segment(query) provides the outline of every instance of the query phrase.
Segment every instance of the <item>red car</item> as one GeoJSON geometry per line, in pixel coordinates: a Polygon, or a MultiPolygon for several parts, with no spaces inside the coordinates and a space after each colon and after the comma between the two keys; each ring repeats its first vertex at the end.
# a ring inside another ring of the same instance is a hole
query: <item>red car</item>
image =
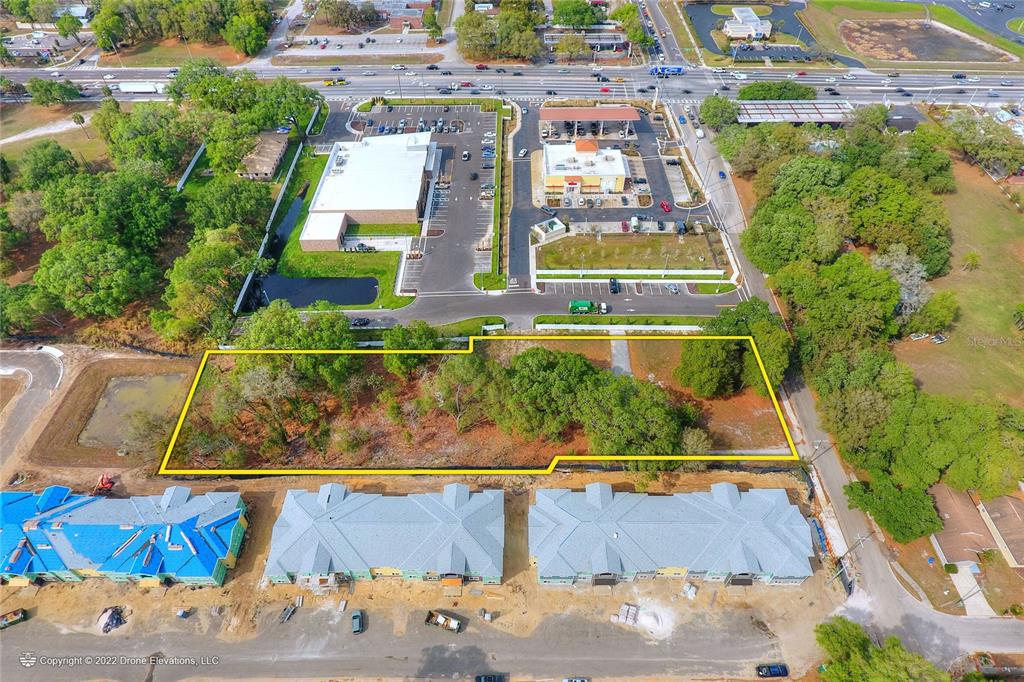
{"type": "Polygon", "coordinates": [[[628,233],[630,229],[629,222],[625,221],[621,221],[620,226],[622,232],[624,233],[628,233]]]}
{"type": "Polygon", "coordinates": [[[607,87],[603,87],[599,89],[601,93],[610,93],[611,91],[611,89],[607,87]]]}
{"type": "Polygon", "coordinates": [[[807,72],[803,71],[797,72],[796,76],[807,76],[807,72]]]}
{"type": "Polygon", "coordinates": [[[473,83],[468,81],[462,81],[464,82],[460,82],[460,87],[473,87],[473,83]]]}
{"type": "Polygon", "coordinates": [[[670,213],[672,211],[672,207],[671,206],[668,202],[664,200],[660,202],[660,206],[662,210],[666,213],[670,213]]]}
{"type": "Polygon", "coordinates": [[[475,66],[476,70],[480,70],[480,71],[489,69],[487,68],[489,67],[485,64],[478,64],[475,66]]]}

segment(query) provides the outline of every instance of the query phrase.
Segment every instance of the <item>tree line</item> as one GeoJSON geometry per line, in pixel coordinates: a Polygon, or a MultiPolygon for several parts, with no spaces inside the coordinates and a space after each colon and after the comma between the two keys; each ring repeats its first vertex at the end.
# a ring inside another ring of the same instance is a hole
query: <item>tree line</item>
{"type": "MultiPolygon", "coordinates": [[[[510,435],[529,440],[564,441],[578,430],[586,435],[591,455],[675,455],[707,453],[711,445],[706,433],[697,426],[700,411],[692,405],[675,405],[663,388],[597,367],[583,355],[535,347],[515,356],[505,364],[479,355],[386,354],[381,360],[383,370],[393,376],[390,380],[367,366],[364,356],[344,354],[237,355],[230,367],[208,369],[201,380],[203,400],[210,410],[199,410],[187,424],[176,456],[182,460],[218,458],[220,466],[238,467],[253,464],[255,454],[265,463],[282,461],[286,454],[307,450],[325,455],[339,433],[332,433],[331,422],[335,415],[347,413],[358,399],[369,397],[398,418],[409,410],[422,418],[433,413],[446,414],[459,434],[488,422],[510,435]],[[394,404],[389,382],[414,383],[417,397],[406,406],[394,404]],[[258,438],[248,439],[254,423],[259,425],[258,438]],[[246,439],[259,444],[253,448],[243,447],[246,439]]],[[[283,301],[274,301],[249,318],[234,345],[239,348],[282,349],[354,349],[355,339],[346,316],[317,303],[304,315],[283,301]]],[[[385,350],[434,350],[446,347],[436,330],[420,320],[383,331],[385,350]]],[[[651,471],[679,467],[677,462],[630,463],[631,468],[651,471]]]]}
{"type": "MultiPolygon", "coordinates": [[[[958,490],[972,490],[986,498],[1010,492],[1024,475],[1024,412],[1007,406],[926,394],[916,387],[911,370],[895,358],[887,343],[905,333],[941,331],[954,321],[958,309],[951,292],[933,295],[926,281],[948,271],[950,239],[947,215],[936,194],[954,191],[950,159],[943,147],[950,140],[942,129],[927,124],[908,134],[897,135],[886,130],[884,108],[866,107],[842,130],[766,123],[749,128],[725,124],[715,142],[738,174],[751,176],[759,201],[749,228],[741,236],[742,249],[759,268],[770,274],[769,285],[778,291],[794,322],[794,364],[800,365],[818,395],[824,421],[837,440],[843,457],[867,476],[846,488],[851,503],[867,511],[900,543],[940,530],[942,524],[926,489],[940,481],[958,490]],[[853,249],[864,246],[872,255],[853,249]]],[[[681,362],[681,379],[705,381],[707,391],[728,391],[746,382],[723,370],[710,351],[681,362]]],[[[729,367],[736,367],[734,347],[713,350],[729,367]]]]}
{"type": "Polygon", "coordinates": [[[493,19],[485,13],[474,11],[471,2],[467,3],[466,12],[456,20],[454,24],[460,53],[470,59],[498,59],[503,58],[525,60],[531,60],[539,57],[543,49],[542,41],[536,32],[536,27],[544,23],[543,4],[532,0],[506,0],[500,4],[497,16],[493,19]]]}
{"type": "Polygon", "coordinates": [[[33,329],[41,320],[60,325],[60,310],[79,317],[119,317],[130,303],[147,298],[165,283],[161,307],[151,313],[151,326],[168,340],[209,342],[225,338],[231,327],[231,303],[243,276],[253,267],[265,273],[272,264],[254,258],[272,202],[270,185],[239,178],[234,174],[243,156],[254,146],[258,131],[288,121],[296,125],[319,99],[317,93],[285,78],[263,83],[244,71],[233,75],[207,59],[185,63],[169,89],[177,103],[137,102],[131,111],[122,111],[118,101],[107,95],[92,118],[92,126],[105,142],[115,170],[92,172],[58,143],[47,139],[28,148],[15,165],[0,156],[0,165],[7,201],[0,208],[0,232],[5,252],[0,268],[10,271],[9,250],[30,237],[50,242],[31,281],[14,287],[0,286],[0,333],[33,329]],[[213,176],[199,191],[182,195],[172,193],[169,185],[199,142],[205,142],[213,176]],[[191,235],[187,251],[171,262],[164,254],[174,251],[173,242],[182,238],[179,226],[189,226],[191,235]]]}

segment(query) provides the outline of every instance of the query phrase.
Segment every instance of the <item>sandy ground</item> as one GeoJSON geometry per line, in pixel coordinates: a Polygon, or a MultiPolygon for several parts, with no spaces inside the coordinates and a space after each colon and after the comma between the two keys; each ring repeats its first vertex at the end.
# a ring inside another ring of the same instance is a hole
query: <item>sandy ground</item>
{"type": "Polygon", "coordinates": [[[0,415],[2,415],[4,408],[20,393],[24,386],[24,382],[19,375],[13,375],[11,376],[0,376],[0,415]]]}
{"type": "MultiPolygon", "coordinates": [[[[42,125],[31,129],[11,136],[0,139],[0,145],[41,136],[48,136],[74,129],[78,125],[69,118],[42,125]]],[[[83,115],[86,125],[91,118],[93,112],[85,112],[83,115]]]]}

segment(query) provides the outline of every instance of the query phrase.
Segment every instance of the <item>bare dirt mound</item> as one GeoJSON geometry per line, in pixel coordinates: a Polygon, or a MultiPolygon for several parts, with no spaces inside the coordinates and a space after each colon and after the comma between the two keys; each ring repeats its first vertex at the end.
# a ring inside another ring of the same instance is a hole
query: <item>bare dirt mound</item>
{"type": "Polygon", "coordinates": [[[845,44],[854,52],[865,57],[886,61],[964,62],[1015,62],[1014,56],[984,42],[933,21],[913,20],[847,20],[840,23],[840,35],[845,44]]]}

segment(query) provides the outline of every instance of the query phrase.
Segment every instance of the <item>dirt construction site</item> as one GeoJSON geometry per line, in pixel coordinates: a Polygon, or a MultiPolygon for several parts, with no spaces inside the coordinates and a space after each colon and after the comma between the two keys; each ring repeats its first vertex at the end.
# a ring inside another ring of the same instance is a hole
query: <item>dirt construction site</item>
{"type": "MultiPolygon", "coordinates": [[[[127,623],[106,637],[125,638],[149,633],[186,632],[226,642],[248,641],[276,626],[282,609],[302,594],[301,613],[339,614],[344,600],[348,609],[361,608],[400,635],[421,622],[425,609],[445,608],[472,615],[471,627],[491,629],[515,637],[530,637],[546,620],[567,614],[606,625],[625,602],[639,606],[641,616],[633,628],[652,643],[694,627],[727,629],[739,617],[777,643],[795,671],[810,668],[820,658],[811,631],[843,602],[845,595],[829,568],[812,559],[815,575],[801,586],[733,586],[697,582],[698,593],[692,600],[683,595],[684,580],[672,579],[598,587],[541,587],[527,550],[527,512],[534,490],[539,486],[581,489],[589,482],[605,481],[617,489],[662,493],[706,490],[715,482],[733,482],[741,488],[779,487],[807,514],[812,511],[806,484],[799,470],[763,471],[741,469],[662,473],[656,477],[623,471],[558,472],[545,476],[390,476],[172,477],[155,475],[160,453],[120,455],[103,420],[121,418],[127,410],[147,409],[157,414],[186,387],[195,367],[190,361],[66,348],[64,380],[13,456],[7,457],[0,471],[7,489],[38,490],[53,484],[66,485],[79,492],[90,491],[101,473],[115,477],[114,496],[160,494],[168,485],[188,485],[196,492],[240,491],[248,506],[249,526],[238,560],[222,587],[144,587],[101,580],[0,588],[0,612],[26,607],[31,618],[50,622],[64,632],[97,633],[97,618],[104,607],[117,604],[123,607],[127,623]],[[289,488],[312,489],[337,480],[357,491],[393,494],[439,490],[449,482],[465,482],[473,489],[501,487],[506,491],[506,532],[503,585],[466,585],[459,596],[446,596],[439,584],[382,578],[318,595],[291,585],[266,586],[261,583],[273,525],[289,488]],[[490,622],[476,616],[481,608],[495,615],[490,622]],[[187,619],[176,617],[179,608],[194,614],[187,619]],[[91,434],[90,445],[83,445],[83,433],[91,434]]],[[[8,406],[19,397],[5,396],[8,406]]],[[[0,413],[0,428],[9,409],[0,413]]]]}

